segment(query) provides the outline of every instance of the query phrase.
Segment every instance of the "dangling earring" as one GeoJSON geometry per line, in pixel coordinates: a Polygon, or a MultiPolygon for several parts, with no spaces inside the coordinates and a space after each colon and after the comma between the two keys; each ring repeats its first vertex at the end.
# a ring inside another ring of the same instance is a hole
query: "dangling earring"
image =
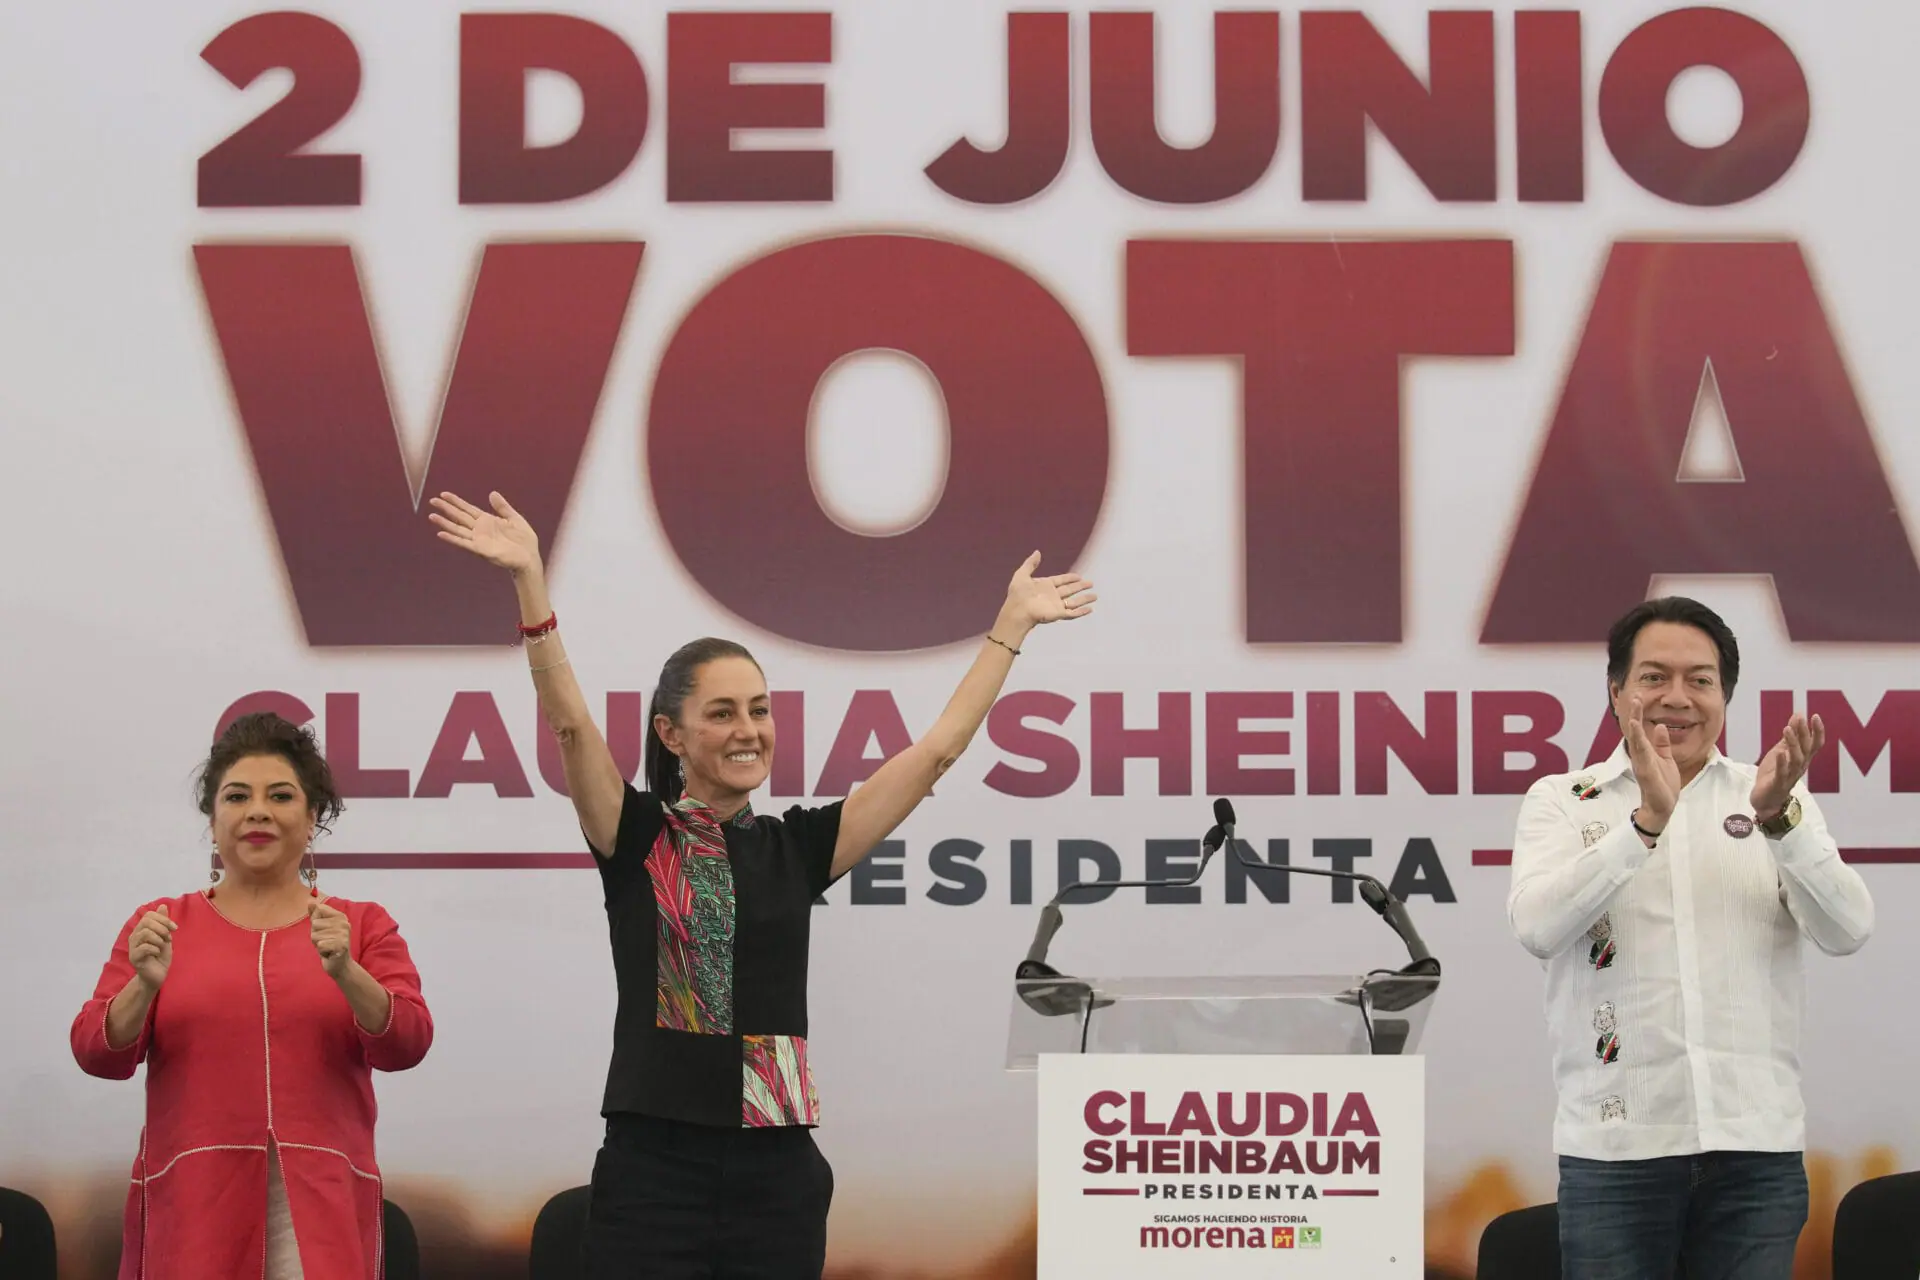
{"type": "Polygon", "coordinates": [[[301,877],[306,883],[310,890],[317,889],[317,866],[310,844],[304,855],[304,863],[301,870],[301,877]]]}
{"type": "Polygon", "coordinates": [[[218,856],[218,845],[216,840],[213,846],[213,862],[209,872],[209,884],[217,884],[221,878],[222,869],[218,856]]]}

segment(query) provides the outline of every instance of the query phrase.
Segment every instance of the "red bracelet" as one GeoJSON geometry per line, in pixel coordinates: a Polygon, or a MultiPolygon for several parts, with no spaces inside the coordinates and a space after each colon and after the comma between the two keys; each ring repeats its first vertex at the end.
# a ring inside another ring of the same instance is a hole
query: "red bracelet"
{"type": "Polygon", "coordinates": [[[518,631],[523,639],[533,639],[545,636],[557,628],[557,614],[551,613],[545,621],[533,626],[518,624],[518,631]]]}

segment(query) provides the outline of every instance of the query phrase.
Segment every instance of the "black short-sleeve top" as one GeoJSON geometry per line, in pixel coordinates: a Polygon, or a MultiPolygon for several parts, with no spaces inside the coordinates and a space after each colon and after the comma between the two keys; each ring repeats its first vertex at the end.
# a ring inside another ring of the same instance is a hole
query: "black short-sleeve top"
{"type": "Polygon", "coordinates": [[[596,858],[603,884],[618,991],[613,1053],[603,1104],[604,1114],[635,1113],[719,1127],[817,1125],[819,1105],[807,1057],[807,977],[811,907],[829,884],[842,804],[819,808],[791,807],[781,818],[757,815],[748,807],[722,823],[707,806],[685,795],[674,806],[627,786],[612,857],[596,858]]]}

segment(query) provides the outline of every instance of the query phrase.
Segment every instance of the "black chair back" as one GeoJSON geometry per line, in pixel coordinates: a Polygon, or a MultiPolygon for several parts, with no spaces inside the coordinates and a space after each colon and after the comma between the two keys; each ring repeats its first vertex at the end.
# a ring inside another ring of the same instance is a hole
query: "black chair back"
{"type": "Polygon", "coordinates": [[[582,1251],[586,1227],[590,1187],[580,1186],[560,1192],[549,1199],[537,1215],[532,1234],[529,1271],[530,1280],[577,1280],[583,1274],[582,1251]]]}
{"type": "Polygon", "coordinates": [[[1913,1280],[1920,1275],[1920,1172],[1910,1172],[1873,1179],[1854,1186],[1841,1200],[1836,1213],[1832,1246],[1833,1280],[1913,1280]]]}
{"type": "Polygon", "coordinates": [[[384,1271],[385,1280],[420,1280],[421,1271],[417,1235],[409,1217],[399,1206],[389,1200],[383,1200],[383,1217],[382,1232],[384,1271]]]}
{"type": "Polygon", "coordinates": [[[1476,1272],[1477,1280],[1561,1280],[1561,1261],[1556,1203],[1548,1203],[1502,1214],[1487,1225],[1480,1239],[1476,1272]]]}
{"type": "Polygon", "coordinates": [[[53,1224],[45,1208],[34,1196],[15,1190],[0,1187],[0,1276],[12,1280],[57,1280],[57,1257],[53,1224]]]}

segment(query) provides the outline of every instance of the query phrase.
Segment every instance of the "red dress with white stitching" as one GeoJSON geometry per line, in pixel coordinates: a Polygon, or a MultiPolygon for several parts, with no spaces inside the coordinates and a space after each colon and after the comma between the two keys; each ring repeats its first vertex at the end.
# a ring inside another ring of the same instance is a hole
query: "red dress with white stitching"
{"type": "Polygon", "coordinates": [[[126,1208],[120,1280],[262,1276],[265,1269],[269,1139],[278,1151],[305,1280],[376,1280],[381,1274],[381,1182],[374,1156],[375,1100],[370,1071],[408,1069],[425,1057],[433,1027],[407,947],[390,916],[376,904],[327,899],[350,918],[352,957],[392,995],[389,1025],[375,1036],[360,1028],[343,994],[323,970],[305,919],[274,930],[248,930],[225,919],[205,892],[163,901],[177,924],[169,973],[134,1044],[110,1048],[105,1035],[107,1004],[135,975],[126,951],[133,926],[158,900],[136,910],[122,929],[93,996],[77,1016],[70,1035],[76,1060],[91,1075],[124,1080],[146,1061],[147,1117],[126,1208]]]}

